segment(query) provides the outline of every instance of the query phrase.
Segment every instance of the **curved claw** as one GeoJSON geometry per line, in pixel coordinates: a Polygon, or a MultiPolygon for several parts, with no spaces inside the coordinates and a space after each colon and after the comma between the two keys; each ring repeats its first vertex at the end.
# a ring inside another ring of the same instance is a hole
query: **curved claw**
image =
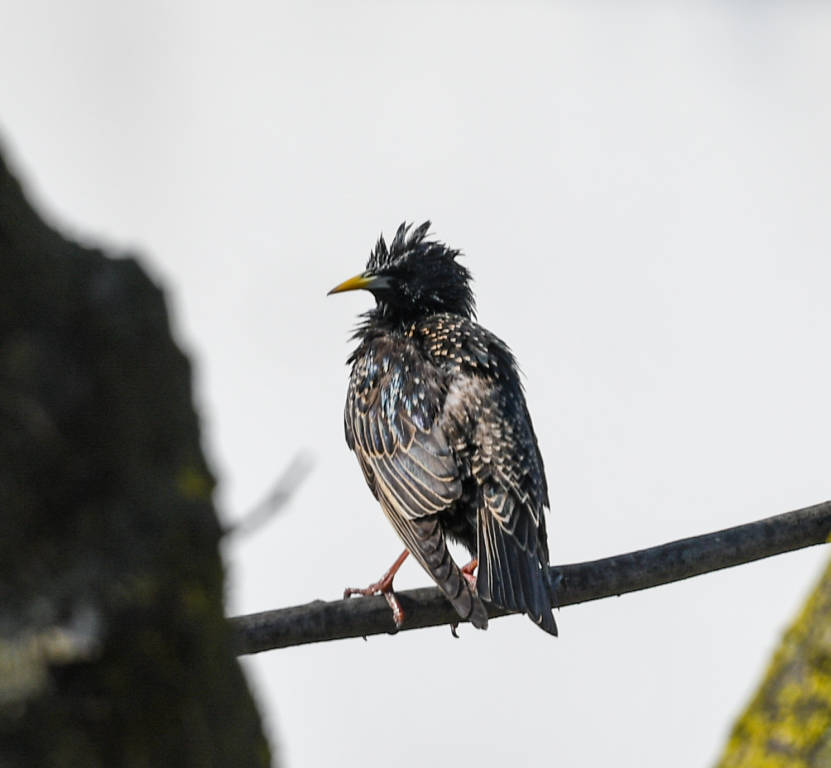
{"type": "Polygon", "coordinates": [[[397,597],[391,588],[387,591],[384,591],[383,594],[392,611],[393,616],[393,620],[397,629],[399,629],[403,626],[405,618],[405,613],[397,597]]]}

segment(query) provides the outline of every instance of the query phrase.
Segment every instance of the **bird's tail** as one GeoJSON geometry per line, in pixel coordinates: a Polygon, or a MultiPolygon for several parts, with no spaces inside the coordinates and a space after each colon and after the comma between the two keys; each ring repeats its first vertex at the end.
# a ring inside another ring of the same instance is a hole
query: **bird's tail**
{"type": "Polygon", "coordinates": [[[487,610],[479,596],[464,577],[450,554],[438,516],[434,515],[406,521],[390,518],[410,552],[427,571],[461,618],[469,621],[478,629],[486,629],[488,622],[487,610]]]}
{"type": "MultiPolygon", "coordinates": [[[[526,518],[527,531],[507,531],[490,510],[485,507],[479,510],[478,567],[477,590],[481,598],[507,610],[524,613],[545,631],[554,636],[558,634],[552,608],[554,597],[554,587],[547,564],[542,562],[537,543],[537,534],[526,518]]],[[[523,516],[512,516],[516,527],[523,525],[523,516]]]]}

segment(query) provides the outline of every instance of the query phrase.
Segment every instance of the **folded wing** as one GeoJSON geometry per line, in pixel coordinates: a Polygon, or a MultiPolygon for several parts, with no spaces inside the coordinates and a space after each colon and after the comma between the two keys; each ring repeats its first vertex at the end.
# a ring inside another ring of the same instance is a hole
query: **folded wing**
{"type": "Polygon", "coordinates": [[[435,414],[428,412],[423,402],[435,402],[419,395],[416,377],[404,377],[397,367],[391,367],[374,385],[363,390],[350,388],[345,414],[345,426],[348,443],[357,455],[367,481],[378,499],[385,513],[407,548],[431,576],[463,619],[468,619],[477,627],[484,628],[487,624],[487,613],[483,604],[464,578],[449,554],[439,514],[458,500],[462,491],[458,468],[443,433],[436,423],[435,414]]]}

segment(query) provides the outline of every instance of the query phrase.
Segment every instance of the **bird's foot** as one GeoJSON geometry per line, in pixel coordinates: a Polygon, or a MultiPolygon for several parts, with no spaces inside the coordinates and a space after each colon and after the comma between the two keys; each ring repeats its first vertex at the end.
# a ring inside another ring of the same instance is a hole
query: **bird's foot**
{"type": "Polygon", "coordinates": [[[371,584],[365,588],[345,588],[343,596],[345,600],[353,595],[370,596],[381,594],[384,596],[392,611],[395,626],[400,629],[403,624],[405,618],[405,614],[401,605],[392,587],[392,578],[387,582],[383,579],[371,584]]]}
{"type": "Polygon", "coordinates": [[[405,619],[405,613],[393,589],[393,579],[398,570],[410,552],[406,549],[385,574],[377,581],[364,588],[355,588],[347,587],[343,593],[343,598],[347,599],[353,595],[372,596],[381,593],[385,598],[392,611],[394,621],[396,628],[401,629],[405,619]]]}

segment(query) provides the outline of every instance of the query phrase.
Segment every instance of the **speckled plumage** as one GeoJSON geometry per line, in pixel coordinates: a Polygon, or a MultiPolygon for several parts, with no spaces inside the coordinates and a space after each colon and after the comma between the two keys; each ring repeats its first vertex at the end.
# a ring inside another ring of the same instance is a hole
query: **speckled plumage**
{"type": "Polygon", "coordinates": [[[388,249],[382,237],[373,251],[361,280],[375,295],[377,306],[365,314],[355,336],[360,342],[348,360],[352,365],[345,410],[345,432],[348,445],[356,453],[367,483],[407,548],[444,592],[461,617],[484,629],[488,617],[482,600],[527,614],[542,628],[555,635],[544,509],[549,505],[544,470],[514,359],[505,343],[475,322],[469,272],[455,260],[458,252],[427,238],[428,222],[413,230],[402,223],[388,249]],[[474,591],[446,549],[446,536],[462,543],[480,563],[474,591]]]}

